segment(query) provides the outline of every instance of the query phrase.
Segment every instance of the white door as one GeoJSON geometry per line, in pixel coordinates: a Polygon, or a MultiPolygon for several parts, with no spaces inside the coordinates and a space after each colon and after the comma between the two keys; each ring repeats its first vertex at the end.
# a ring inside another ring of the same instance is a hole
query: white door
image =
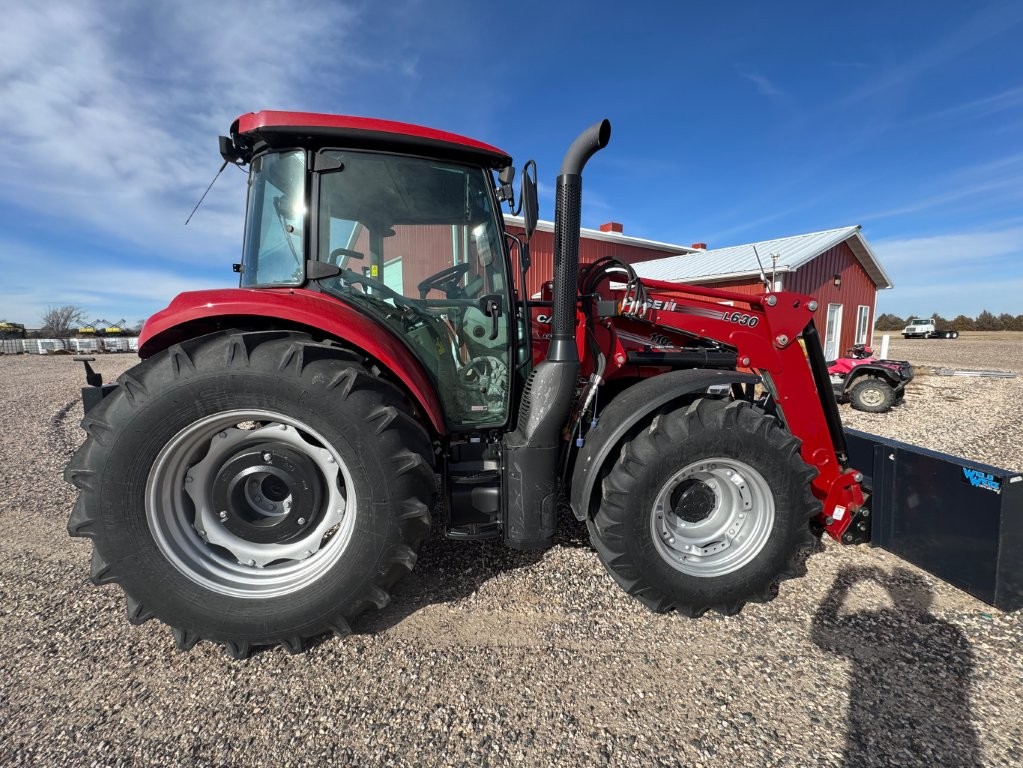
{"type": "Polygon", "coordinates": [[[830,361],[837,359],[839,356],[838,351],[841,334],[841,327],[843,304],[829,304],[828,307],[825,336],[824,350],[825,360],[830,361]]]}

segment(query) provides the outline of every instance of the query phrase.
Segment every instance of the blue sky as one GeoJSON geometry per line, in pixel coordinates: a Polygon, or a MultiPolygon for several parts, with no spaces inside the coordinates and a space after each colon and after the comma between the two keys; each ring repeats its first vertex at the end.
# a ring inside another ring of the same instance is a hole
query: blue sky
{"type": "Polygon", "coordinates": [[[583,225],[620,220],[627,234],[682,244],[707,241],[711,248],[859,223],[897,286],[879,296],[879,310],[898,314],[1023,313],[1023,4],[1016,2],[781,3],[527,2],[285,2],[273,0],[157,3],[47,0],[5,8],[0,33],[0,197],[0,318],[36,325],[47,304],[79,303],[88,317],[133,322],[161,308],[180,290],[236,284],[230,265],[239,257],[245,176],[229,167],[186,229],[184,220],[220,164],[216,139],[239,113],[266,108],[334,112],[405,120],[462,133],[501,146],[521,163],[535,157],[540,168],[542,217],[553,217],[551,189],[564,149],[578,131],[606,115],[614,125],[612,143],[586,168],[583,225]]]}

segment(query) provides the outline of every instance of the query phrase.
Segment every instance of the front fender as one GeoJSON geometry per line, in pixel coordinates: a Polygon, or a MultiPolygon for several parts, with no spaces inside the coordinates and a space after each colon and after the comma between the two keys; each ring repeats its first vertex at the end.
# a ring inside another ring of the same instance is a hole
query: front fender
{"type": "Polygon", "coordinates": [[[710,386],[753,383],[759,382],[761,378],[753,374],[722,370],[693,369],[668,372],[639,382],[618,395],[600,415],[598,426],[589,432],[576,460],[571,483],[570,502],[575,516],[581,521],[590,516],[594,491],[606,464],[617,459],[617,449],[632,428],[647,420],[650,415],[663,406],[688,394],[706,391],[710,386]]]}
{"type": "Polygon", "coordinates": [[[248,325],[306,329],[317,334],[334,337],[360,350],[377,361],[402,383],[439,435],[446,431],[444,415],[434,384],[421,363],[388,328],[338,300],[322,293],[297,289],[222,289],[180,293],[168,307],[152,316],[146,323],[139,339],[139,356],[146,358],[182,340],[217,330],[248,325]]]}

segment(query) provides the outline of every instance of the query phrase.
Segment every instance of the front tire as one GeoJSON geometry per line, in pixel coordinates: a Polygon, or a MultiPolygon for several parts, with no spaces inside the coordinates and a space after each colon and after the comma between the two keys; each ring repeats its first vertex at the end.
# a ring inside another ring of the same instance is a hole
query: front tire
{"type": "Polygon", "coordinates": [[[673,609],[690,616],[698,616],[712,609],[727,615],[737,613],[748,601],[765,602],[775,597],[778,581],[798,575],[815,540],[809,525],[822,508],[809,489],[815,472],[800,459],[799,442],[773,419],[742,402],[700,399],[687,407],[659,414],[648,427],[622,446],[620,457],[604,481],[602,502],[589,527],[591,539],[605,567],[620,586],[657,613],[673,609]]]}
{"type": "Polygon", "coordinates": [[[849,389],[848,395],[851,406],[857,410],[874,413],[881,413],[889,411],[896,402],[896,395],[894,389],[886,380],[873,376],[864,376],[849,389]]]}
{"type": "Polygon", "coordinates": [[[64,476],[81,490],[67,527],[72,535],[93,538],[92,580],[98,584],[117,582],[127,594],[129,620],[136,624],[154,616],[171,626],[180,649],[187,650],[202,638],[222,643],[234,657],[246,657],[253,647],[280,644],[295,652],[309,639],[328,631],[347,635],[350,620],[368,608],[386,606],[392,585],[413,568],[417,548],[428,532],[434,484],[431,441],[398,388],[371,374],[350,351],[291,332],[214,334],[185,342],[148,359],[119,378],[119,387],[83,419],[88,438],[69,463],[64,476]]]}

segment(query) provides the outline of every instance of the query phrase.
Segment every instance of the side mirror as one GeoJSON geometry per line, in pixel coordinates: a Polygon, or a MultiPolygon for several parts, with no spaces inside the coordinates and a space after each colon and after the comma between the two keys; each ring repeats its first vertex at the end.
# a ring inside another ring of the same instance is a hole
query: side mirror
{"type": "Polygon", "coordinates": [[[538,208],[536,178],[536,165],[532,160],[523,167],[520,192],[521,196],[520,204],[524,221],[526,240],[530,239],[535,231],[538,219],[538,208]],[[532,176],[529,172],[532,167],[532,176]]]}

